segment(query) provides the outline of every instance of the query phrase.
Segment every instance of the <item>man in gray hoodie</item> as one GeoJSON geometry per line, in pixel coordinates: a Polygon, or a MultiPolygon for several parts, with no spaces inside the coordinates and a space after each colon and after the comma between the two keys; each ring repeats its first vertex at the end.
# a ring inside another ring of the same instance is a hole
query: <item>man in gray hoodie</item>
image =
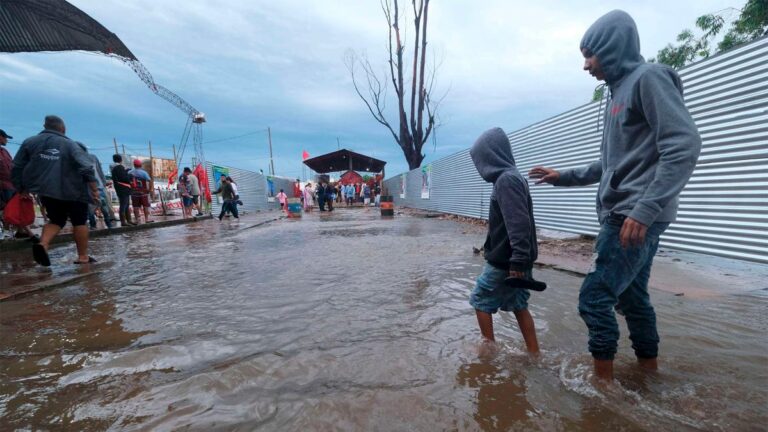
{"type": "Polygon", "coordinates": [[[499,309],[514,313],[529,352],[536,354],[539,350],[533,318],[528,310],[528,299],[530,295],[527,289],[508,287],[505,281],[509,277],[532,280],[532,268],[538,253],[533,207],[526,180],[517,170],[508,137],[501,128],[495,128],[482,133],[469,152],[480,176],[487,182],[494,183],[490,200],[487,237],[483,248],[486,264],[470,297],[470,303],[475,309],[482,336],[489,341],[495,341],[492,317],[499,309]]]}
{"type": "Polygon", "coordinates": [[[651,265],[658,246],[659,237],[676,217],[679,195],[691,176],[701,149],[701,139],[683,100],[682,83],[675,71],[665,65],[646,63],[640,53],[639,36],[633,19],[623,11],[615,10],[598,19],[586,32],[579,46],[585,59],[584,69],[597,79],[607,83],[611,98],[606,107],[600,159],[582,168],[560,171],[537,166],[529,172],[530,177],[558,186],[579,186],[598,183],[597,211],[601,229],[596,241],[594,262],[580,290],[579,311],[589,330],[589,349],[593,356],[597,378],[611,380],[619,332],[613,308],[625,316],[634,350],[641,367],[656,370],[659,338],[656,327],[656,319],[647,288],[651,265]]]}
{"type": "Polygon", "coordinates": [[[47,253],[50,242],[60,231],[69,219],[73,226],[73,233],[77,249],[78,259],[75,263],[81,264],[96,261],[88,256],[88,228],[86,224],[89,202],[98,202],[100,198],[92,162],[87,153],[79,146],[65,135],[66,129],[63,120],[56,116],[46,116],[43,131],[23,142],[13,161],[12,180],[15,187],[21,194],[37,193],[49,216],[49,222],[44,225],[40,243],[33,245],[33,257],[38,264],[50,267],[50,260],[47,253]]]}

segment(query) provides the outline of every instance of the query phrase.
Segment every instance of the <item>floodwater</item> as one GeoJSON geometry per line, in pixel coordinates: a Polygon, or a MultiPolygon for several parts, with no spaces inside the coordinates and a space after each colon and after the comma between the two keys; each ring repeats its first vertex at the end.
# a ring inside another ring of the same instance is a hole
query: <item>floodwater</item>
{"type": "Polygon", "coordinates": [[[307,430],[400,431],[469,430],[624,431],[763,430],[768,422],[767,296],[753,293],[693,300],[658,291],[653,292],[662,340],[661,371],[649,374],[636,370],[627,338],[622,339],[617,364],[618,385],[606,389],[593,386],[584,325],[575,311],[580,278],[548,269],[536,272],[551,288],[532,295],[531,305],[543,351],[539,359],[528,358],[512,315],[496,316],[497,352],[481,349],[474,313],[466,300],[484,261],[470,248],[483,240],[477,229],[451,221],[402,217],[382,221],[374,210],[344,210],[247,229],[248,222],[207,222],[94,239],[93,253],[101,262],[88,269],[71,266],[72,246],[52,251],[53,271],[31,266],[27,252],[0,256],[0,283],[32,281],[85,274],[63,287],[0,304],[0,430],[307,430]]]}

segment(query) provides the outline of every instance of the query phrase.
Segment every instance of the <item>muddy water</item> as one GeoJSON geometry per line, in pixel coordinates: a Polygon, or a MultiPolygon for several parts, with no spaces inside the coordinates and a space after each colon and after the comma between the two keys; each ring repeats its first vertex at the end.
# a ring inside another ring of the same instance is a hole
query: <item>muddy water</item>
{"type": "Polygon", "coordinates": [[[642,430],[762,430],[768,422],[768,370],[766,296],[746,295],[694,300],[654,291],[662,340],[663,370],[651,375],[636,371],[628,342],[623,339],[617,363],[618,386],[605,390],[591,385],[590,357],[585,353],[586,333],[575,306],[580,278],[544,269],[537,276],[551,284],[547,292],[532,295],[531,304],[544,354],[539,360],[527,358],[513,316],[496,318],[499,343],[495,354],[479,349],[479,334],[467,298],[483,262],[470,251],[483,237],[467,226],[448,221],[407,218],[381,221],[373,211],[356,210],[281,222],[248,230],[246,221],[235,224],[213,222],[127,234],[94,241],[94,253],[103,262],[88,270],[72,268],[68,247],[53,251],[54,273],[29,266],[25,256],[2,255],[0,283],[33,282],[91,272],[64,287],[0,305],[0,431],[18,428],[60,430],[426,430],[561,430],[565,431],[642,430]]]}

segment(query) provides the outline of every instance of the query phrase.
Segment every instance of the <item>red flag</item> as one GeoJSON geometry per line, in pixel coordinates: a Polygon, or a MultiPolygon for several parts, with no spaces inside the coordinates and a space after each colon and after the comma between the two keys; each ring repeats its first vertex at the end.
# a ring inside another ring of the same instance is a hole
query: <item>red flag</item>
{"type": "Polygon", "coordinates": [[[172,185],[175,181],[178,174],[178,169],[174,169],[170,174],[168,180],[168,186],[172,185]]]}
{"type": "Polygon", "coordinates": [[[203,194],[207,202],[212,202],[212,197],[210,189],[209,189],[207,172],[200,163],[199,163],[193,172],[198,179],[203,190],[203,194]]]}
{"type": "Polygon", "coordinates": [[[305,149],[302,154],[303,161],[304,160],[305,160],[309,158],[310,156],[309,154],[305,149]]]}

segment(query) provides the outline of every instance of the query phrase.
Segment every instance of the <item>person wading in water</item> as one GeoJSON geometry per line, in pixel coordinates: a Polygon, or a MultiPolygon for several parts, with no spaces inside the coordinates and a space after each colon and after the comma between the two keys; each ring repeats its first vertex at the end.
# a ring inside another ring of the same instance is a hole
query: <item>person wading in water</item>
{"type": "Polygon", "coordinates": [[[678,197],[694,170],[701,148],[701,138],[683,100],[683,87],[678,74],[667,66],[646,62],[640,54],[639,38],[635,23],[626,12],[615,10],[598,19],[586,32],[580,45],[585,61],[583,68],[598,80],[606,82],[611,95],[604,114],[604,126],[600,159],[582,168],[560,171],[539,166],[530,170],[529,177],[558,186],[580,186],[598,183],[597,212],[601,228],[597,238],[593,263],[581,287],[579,298],[579,312],[589,331],[589,348],[594,360],[595,376],[608,381],[613,380],[613,362],[620,333],[613,309],[625,316],[635,354],[641,367],[656,371],[659,339],[656,326],[656,316],[647,290],[652,262],[658,246],[660,236],[675,219],[678,207],[678,197]]]}

